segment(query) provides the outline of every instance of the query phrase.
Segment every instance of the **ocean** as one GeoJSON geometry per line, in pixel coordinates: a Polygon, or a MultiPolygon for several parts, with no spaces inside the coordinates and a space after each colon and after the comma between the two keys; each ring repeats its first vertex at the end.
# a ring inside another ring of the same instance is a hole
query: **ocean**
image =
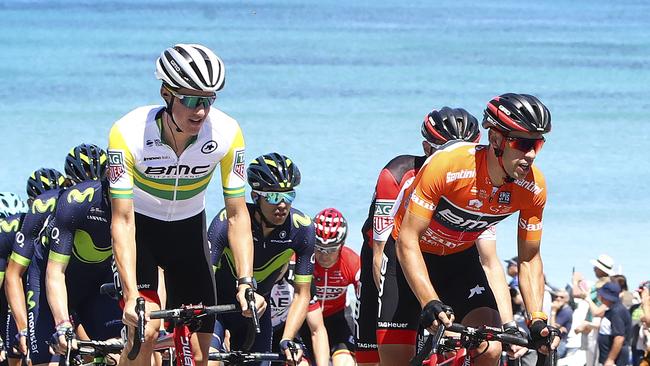
{"type": "MultiPolygon", "coordinates": [[[[25,182],[31,171],[43,166],[61,169],[67,151],[83,141],[106,146],[111,124],[136,106],[161,103],[154,62],[163,49],[177,43],[201,43],[211,48],[226,62],[226,86],[215,105],[239,121],[246,140],[248,161],[261,154],[274,151],[290,156],[301,169],[303,179],[293,206],[311,215],[330,205],[340,209],[350,222],[349,247],[360,250],[361,232],[379,170],[396,154],[422,154],[419,128],[424,115],[432,109],[447,106],[464,107],[480,119],[489,98],[507,92],[534,93],[551,109],[554,127],[535,163],[546,175],[548,193],[542,250],[547,278],[557,287],[569,282],[573,268],[593,279],[589,260],[604,252],[613,257],[633,288],[650,277],[647,263],[650,201],[646,185],[650,181],[648,116],[650,106],[650,3],[644,1],[501,1],[497,2],[457,1],[260,1],[49,1],[0,1],[0,61],[3,86],[0,90],[0,191],[15,191],[25,197],[25,182]]],[[[516,216],[498,224],[498,253],[504,259],[516,254],[516,216]]],[[[207,211],[210,220],[224,204],[218,177],[208,189],[207,211]]]]}

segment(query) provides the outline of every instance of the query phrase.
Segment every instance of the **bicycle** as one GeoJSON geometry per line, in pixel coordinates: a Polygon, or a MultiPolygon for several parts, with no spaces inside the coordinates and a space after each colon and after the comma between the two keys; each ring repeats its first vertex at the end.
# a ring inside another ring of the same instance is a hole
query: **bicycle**
{"type": "MultiPolygon", "coordinates": [[[[470,355],[469,350],[476,349],[483,341],[496,341],[510,345],[516,345],[524,347],[529,347],[529,341],[525,336],[503,332],[503,329],[487,326],[483,326],[476,328],[455,323],[448,328],[438,327],[435,333],[429,336],[423,348],[410,361],[411,366],[429,365],[460,366],[474,365],[473,357],[470,355]],[[460,337],[454,337],[444,336],[445,329],[460,334],[460,337]]],[[[556,356],[555,350],[546,357],[538,357],[537,366],[543,365],[548,361],[550,365],[554,365],[556,356]]],[[[548,340],[552,339],[551,335],[548,340]]]]}

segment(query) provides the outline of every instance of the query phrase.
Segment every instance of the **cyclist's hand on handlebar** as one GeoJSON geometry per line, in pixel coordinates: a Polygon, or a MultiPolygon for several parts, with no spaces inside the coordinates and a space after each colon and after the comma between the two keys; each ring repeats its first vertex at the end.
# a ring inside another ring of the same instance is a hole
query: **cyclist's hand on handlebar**
{"type": "Polygon", "coordinates": [[[451,326],[454,320],[454,315],[451,307],[442,303],[440,300],[430,300],[421,311],[420,320],[420,325],[433,331],[441,322],[445,328],[451,326]]]}
{"type": "MultiPolygon", "coordinates": [[[[242,310],[242,315],[246,317],[252,317],[252,313],[248,307],[248,304],[246,300],[245,293],[246,289],[250,287],[246,285],[240,285],[237,293],[236,298],[240,305],[242,310]]],[[[255,301],[255,305],[257,310],[258,317],[262,315],[266,309],[267,305],[266,301],[265,301],[264,297],[254,292],[255,301]]]]}
{"type": "Polygon", "coordinates": [[[299,365],[302,359],[303,353],[302,348],[300,344],[288,339],[284,339],[279,342],[280,349],[284,354],[286,358],[286,364],[291,366],[295,366],[299,365]]]}
{"type": "Polygon", "coordinates": [[[534,320],[529,327],[530,331],[530,336],[532,344],[540,353],[548,355],[551,350],[555,350],[558,346],[560,342],[560,331],[556,328],[548,325],[542,320],[534,320]],[[549,344],[550,342],[550,351],[549,348],[549,344]],[[551,338],[549,342],[549,337],[551,338]]]}
{"type": "Polygon", "coordinates": [[[135,310],[136,302],[138,297],[134,297],[126,300],[125,301],[122,320],[123,324],[132,327],[137,327],[138,321],[138,315],[135,310]]]}
{"type": "MultiPolygon", "coordinates": [[[[505,349],[509,357],[514,358],[519,358],[523,356],[528,352],[528,348],[516,345],[507,345],[505,349]]],[[[526,339],[526,334],[520,330],[515,322],[511,321],[512,322],[505,323],[502,328],[505,333],[518,336],[526,339]]]]}

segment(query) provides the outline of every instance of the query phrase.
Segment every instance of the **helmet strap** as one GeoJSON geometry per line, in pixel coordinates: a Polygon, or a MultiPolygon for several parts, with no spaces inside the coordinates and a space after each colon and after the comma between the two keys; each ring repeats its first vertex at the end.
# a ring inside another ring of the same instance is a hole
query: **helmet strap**
{"type": "Polygon", "coordinates": [[[174,125],[175,125],[177,133],[178,132],[183,132],[178,125],[174,119],[172,109],[174,101],[174,96],[172,95],[170,101],[165,104],[167,104],[166,111],[166,112],[174,125]]]}
{"type": "Polygon", "coordinates": [[[500,166],[504,174],[504,179],[505,183],[510,183],[515,181],[516,180],[507,173],[503,164],[503,156],[505,145],[505,138],[502,140],[499,148],[494,147],[494,153],[497,158],[499,166],[500,166]]]}
{"type": "Polygon", "coordinates": [[[282,225],[278,225],[274,224],[267,219],[262,212],[260,206],[258,202],[259,198],[259,196],[256,201],[256,211],[259,215],[261,219],[263,225],[267,227],[268,228],[275,228],[280,226],[282,225]]]}

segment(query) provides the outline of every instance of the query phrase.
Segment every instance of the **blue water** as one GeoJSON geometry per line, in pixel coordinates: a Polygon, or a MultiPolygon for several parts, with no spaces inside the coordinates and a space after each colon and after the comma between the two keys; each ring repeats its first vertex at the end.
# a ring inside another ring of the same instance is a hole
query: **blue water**
{"type": "MultiPolygon", "coordinates": [[[[24,193],[24,184],[31,171],[43,165],[60,169],[69,148],[84,141],[105,145],[112,122],[136,106],[160,102],[159,83],[153,75],[155,57],[165,48],[178,42],[203,42],[223,58],[227,67],[227,84],[216,105],[237,119],[244,130],[248,159],[275,150],[294,158],[304,175],[295,206],[312,215],[325,206],[337,206],[349,218],[352,234],[347,242],[356,250],[361,246],[360,230],[379,170],[393,155],[421,152],[419,129],[423,114],[442,105],[463,106],[480,118],[485,103],[495,95],[510,91],[537,94],[552,110],[554,128],[536,162],[546,175],[549,193],[542,248],[547,277],[558,286],[568,281],[573,267],[591,277],[589,260],[604,252],[612,255],[634,286],[650,276],[647,264],[650,198],[647,192],[650,96],[650,2],[642,1],[547,1],[531,3],[511,0],[495,2],[459,1],[399,1],[309,2],[288,1],[238,2],[212,1],[50,1],[0,1],[0,69],[2,84],[0,88],[0,189],[24,193]]],[[[515,254],[515,221],[513,217],[499,225],[499,253],[504,259],[515,254]]],[[[217,178],[208,191],[208,212],[211,218],[223,204],[217,178]]]]}

